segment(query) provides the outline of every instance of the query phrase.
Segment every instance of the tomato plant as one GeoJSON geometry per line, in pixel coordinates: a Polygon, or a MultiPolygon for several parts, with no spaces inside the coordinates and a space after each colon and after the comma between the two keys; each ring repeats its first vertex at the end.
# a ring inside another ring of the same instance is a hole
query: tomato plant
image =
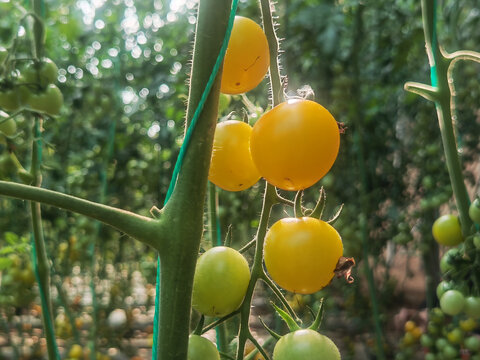
{"type": "Polygon", "coordinates": [[[438,218],[434,223],[432,229],[433,237],[439,244],[447,246],[454,246],[459,244],[463,241],[463,237],[459,220],[457,216],[452,214],[447,214],[438,218]]]}
{"type": "Polygon", "coordinates": [[[230,313],[237,309],[241,304],[245,295],[250,278],[250,272],[248,263],[244,257],[237,251],[231,248],[222,246],[218,246],[210,249],[201,255],[198,259],[194,277],[192,307],[204,315],[221,317],[230,313]]]}
{"type": "Polygon", "coordinates": [[[204,337],[197,335],[192,334],[189,338],[188,349],[188,353],[187,360],[220,360],[220,356],[218,351],[214,344],[209,340],[204,337]]]}
{"type": "Polygon", "coordinates": [[[251,138],[251,151],[253,160],[261,175],[270,183],[284,190],[300,190],[312,186],[324,176],[331,168],[337,156],[340,142],[340,133],[337,123],[331,114],[321,105],[309,100],[290,100],[275,107],[263,115],[254,125],[251,138]]]}
{"type": "Polygon", "coordinates": [[[265,237],[264,252],[265,266],[272,279],[281,287],[292,292],[304,294],[314,293],[327,285],[333,277],[337,263],[343,252],[342,241],[337,231],[330,225],[324,221],[309,217],[300,218],[285,218],[278,221],[269,229],[265,237]]]}
{"type": "Polygon", "coordinates": [[[464,309],[465,303],[465,297],[460,291],[456,290],[449,290],[444,293],[440,299],[440,307],[446,314],[451,315],[456,315],[460,313],[464,309]]]}
{"type": "Polygon", "coordinates": [[[214,139],[211,162],[209,172],[209,180],[224,190],[233,191],[238,191],[246,189],[252,186],[260,179],[260,175],[253,162],[250,152],[250,137],[252,130],[251,126],[244,122],[235,120],[229,120],[217,123],[214,139]]]}
{"type": "Polygon", "coordinates": [[[46,90],[39,93],[32,93],[29,97],[27,101],[30,109],[38,112],[45,113],[49,115],[54,116],[58,115],[63,104],[63,96],[61,92],[57,86],[53,84],[49,84],[46,89],[46,90]]]}
{"type": "Polygon", "coordinates": [[[307,359],[312,360],[341,360],[340,352],[331,339],[311,329],[301,329],[287,334],[280,338],[280,339],[275,346],[273,353],[273,360],[303,360],[307,359]]]}
{"type": "Polygon", "coordinates": [[[268,42],[262,28],[252,20],[248,18],[236,15],[233,27],[224,61],[221,85],[221,92],[225,94],[237,94],[244,93],[253,89],[261,82],[267,73],[270,61],[268,42]]]}

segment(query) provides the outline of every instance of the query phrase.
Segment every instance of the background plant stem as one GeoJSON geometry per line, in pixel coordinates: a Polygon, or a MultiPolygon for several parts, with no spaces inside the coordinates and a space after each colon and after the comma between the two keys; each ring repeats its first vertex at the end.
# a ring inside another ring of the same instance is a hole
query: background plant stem
{"type": "Polygon", "coordinates": [[[470,202],[463,175],[456,142],[453,124],[451,103],[452,98],[448,81],[449,77],[448,73],[451,60],[447,59],[441,54],[435,28],[436,4],[435,0],[422,0],[422,19],[427,53],[432,71],[432,86],[436,87],[435,105],[444,149],[446,163],[458,211],[464,237],[468,236],[471,232],[472,222],[468,214],[468,210],[470,202]]]}

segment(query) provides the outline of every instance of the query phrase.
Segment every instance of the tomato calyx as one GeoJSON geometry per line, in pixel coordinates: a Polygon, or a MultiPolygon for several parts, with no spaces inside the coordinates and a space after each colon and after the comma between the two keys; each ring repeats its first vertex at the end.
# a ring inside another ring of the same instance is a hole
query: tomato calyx
{"type": "Polygon", "coordinates": [[[354,279],[351,273],[353,268],[356,264],[354,258],[352,257],[346,257],[342,256],[338,261],[337,265],[334,271],[336,277],[339,278],[344,277],[346,281],[350,284],[354,282],[354,279]]]}

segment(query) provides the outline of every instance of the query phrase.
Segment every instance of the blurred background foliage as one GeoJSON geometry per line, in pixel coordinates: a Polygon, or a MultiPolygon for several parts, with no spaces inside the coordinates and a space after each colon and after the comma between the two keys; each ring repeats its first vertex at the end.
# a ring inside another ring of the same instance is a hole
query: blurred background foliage
{"type": "MultiPolygon", "coordinates": [[[[280,57],[288,96],[314,92],[314,99],[326,107],[345,128],[337,161],[329,174],[305,194],[305,205],[312,207],[321,185],[327,192],[327,215],[333,214],[341,203],[345,206],[336,226],[343,238],[346,255],[356,258],[355,283],[348,286],[340,281],[312,297],[291,296],[301,314],[321,296],[327,296],[326,330],[335,333],[345,346],[344,359],[353,359],[360,339],[369,358],[374,358],[372,304],[377,303],[382,327],[393,328],[393,317],[401,307],[432,307],[435,303],[434,287],[438,281],[438,248],[431,236],[431,224],[441,211],[454,208],[434,106],[402,89],[408,80],[429,82],[429,68],[424,45],[420,4],[417,0],[377,1],[339,0],[285,0],[276,5],[282,52],[280,57]],[[398,253],[421,257],[426,276],[420,278],[426,289],[413,304],[390,270],[398,253]]],[[[66,102],[59,117],[44,121],[43,186],[148,215],[150,207],[162,205],[183,135],[188,78],[195,25],[195,0],[155,0],[150,2],[127,0],[45,0],[46,53],[59,67],[58,83],[66,102]],[[109,141],[113,141],[113,153],[109,154],[109,141]]],[[[82,217],[43,206],[45,236],[58,289],[79,275],[94,276],[99,300],[97,316],[104,321],[114,308],[133,309],[136,299],[133,294],[132,275],[140,270],[147,284],[155,284],[155,253],[146,247],[82,217]],[[87,248],[93,242],[97,246],[94,264],[87,248]]],[[[29,261],[29,215],[23,202],[0,198],[0,241],[3,272],[0,311],[14,316],[36,288],[25,273],[23,291],[5,281],[6,275],[22,280],[9,267],[24,269],[29,261]]],[[[454,69],[457,138],[471,192],[478,188],[480,121],[480,64],[461,63],[454,69]]],[[[449,52],[461,49],[480,50],[480,11],[476,0],[439,0],[439,38],[449,52]]],[[[249,190],[237,194],[218,190],[220,223],[223,237],[231,223],[232,246],[239,248],[253,237],[257,225],[263,187],[261,182],[249,190]]],[[[31,39],[26,20],[20,21],[30,1],[0,0],[0,45],[9,48],[15,35],[20,38],[16,56],[30,58],[31,39]]],[[[267,82],[245,96],[233,96],[220,116],[249,114],[251,124],[270,106],[267,82]]],[[[25,168],[29,169],[31,125],[28,117],[16,117],[18,132],[12,141],[17,157],[25,168]]],[[[261,22],[257,1],[241,0],[238,13],[261,22]]],[[[83,307],[72,307],[75,318],[89,313],[91,304],[77,288],[83,307]]],[[[394,353],[399,338],[385,338],[387,353],[394,353]]],[[[56,302],[56,310],[71,307],[71,296],[56,302]]],[[[143,304],[150,309],[152,291],[148,291],[143,304]]],[[[284,209],[278,207],[271,220],[284,216],[284,209]]],[[[5,172],[2,178],[18,181],[14,173],[5,172]]],[[[3,145],[0,161],[6,161],[7,149],[3,145]]]]}

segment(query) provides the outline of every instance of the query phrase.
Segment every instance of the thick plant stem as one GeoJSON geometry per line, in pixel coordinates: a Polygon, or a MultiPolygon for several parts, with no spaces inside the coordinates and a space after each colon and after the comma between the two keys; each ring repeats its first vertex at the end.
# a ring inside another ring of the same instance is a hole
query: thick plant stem
{"type": "MultiPolygon", "coordinates": [[[[167,225],[167,241],[158,247],[161,263],[161,294],[159,314],[159,326],[157,359],[166,360],[186,360],[187,352],[193,278],[203,227],[203,212],[206,194],[207,180],[217,114],[221,74],[218,74],[201,114],[197,122],[187,149],[174,191],[163,210],[163,217],[159,220],[167,225]]],[[[231,0],[202,0],[199,4],[187,116],[187,124],[190,124],[215,63],[225,36],[231,5],[231,0]]]]}
{"type": "Polygon", "coordinates": [[[467,190],[465,184],[457,148],[453,124],[451,103],[452,99],[449,83],[449,75],[448,73],[451,60],[442,55],[439,46],[438,40],[436,36],[435,21],[436,12],[435,0],[422,0],[422,17],[427,53],[431,68],[432,84],[436,89],[435,103],[444,150],[447,167],[460,219],[463,235],[467,237],[470,233],[472,224],[468,214],[468,210],[470,202],[467,190]]]}

